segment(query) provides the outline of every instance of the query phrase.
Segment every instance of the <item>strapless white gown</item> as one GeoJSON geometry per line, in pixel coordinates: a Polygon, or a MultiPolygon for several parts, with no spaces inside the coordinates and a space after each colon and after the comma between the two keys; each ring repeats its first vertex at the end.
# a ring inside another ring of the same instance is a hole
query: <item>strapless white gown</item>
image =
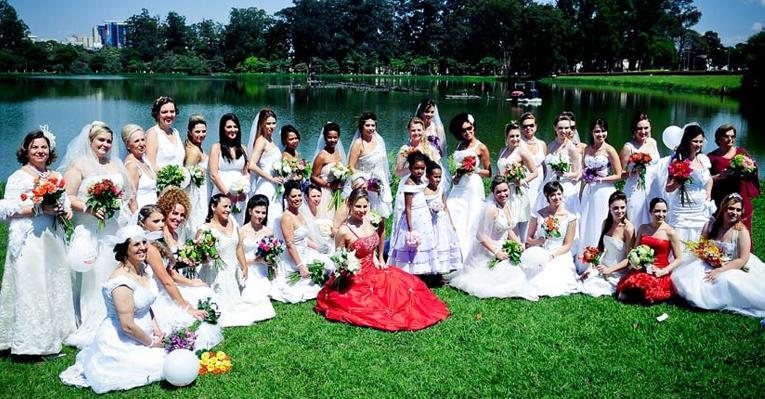
{"type": "MultiPolygon", "coordinates": [[[[590,265],[585,272],[588,276],[581,281],[579,291],[585,294],[596,297],[601,296],[612,295],[615,293],[617,284],[626,273],[628,269],[626,268],[606,276],[602,275],[599,271],[590,265]]],[[[601,265],[608,267],[613,266],[623,260],[626,256],[624,242],[611,236],[606,235],[603,237],[604,243],[604,252],[601,258],[601,265]]]]}
{"type": "MultiPolygon", "coordinates": [[[[281,302],[294,303],[315,299],[322,286],[314,284],[310,279],[302,279],[292,285],[288,280],[288,276],[293,272],[297,272],[298,268],[294,261],[286,250],[281,256],[277,264],[277,272],[272,284],[271,294],[273,299],[281,302]]],[[[294,232],[294,243],[300,255],[300,260],[307,266],[315,260],[323,261],[326,270],[334,270],[334,264],[327,255],[324,255],[308,247],[307,242],[309,234],[308,227],[304,225],[297,228],[294,232]]]]}
{"type": "MultiPolygon", "coordinates": [[[[463,260],[465,260],[469,252],[475,237],[482,209],[481,205],[485,198],[484,189],[482,179],[478,174],[473,173],[462,176],[457,184],[453,185],[447,197],[447,206],[453,223],[457,231],[457,236],[463,260]]],[[[474,156],[478,162],[479,158],[474,148],[468,148],[464,150],[458,150],[454,152],[454,160],[459,165],[467,156],[474,156]]]]}

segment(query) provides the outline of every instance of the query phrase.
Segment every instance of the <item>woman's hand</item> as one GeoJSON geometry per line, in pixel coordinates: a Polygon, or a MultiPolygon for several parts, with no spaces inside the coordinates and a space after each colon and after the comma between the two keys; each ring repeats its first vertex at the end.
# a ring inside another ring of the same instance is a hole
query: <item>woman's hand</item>
{"type": "Polygon", "coordinates": [[[505,251],[503,250],[499,250],[495,252],[494,255],[499,261],[503,261],[509,258],[509,257],[505,251]]]}
{"type": "Polygon", "coordinates": [[[379,258],[375,258],[375,267],[377,267],[379,269],[385,269],[388,267],[385,263],[384,258],[381,256],[377,257],[379,258]]]}
{"type": "Polygon", "coordinates": [[[248,272],[249,268],[248,267],[244,267],[240,269],[241,271],[241,279],[243,282],[247,280],[248,276],[248,272]]]}
{"type": "Polygon", "coordinates": [[[189,286],[196,287],[207,287],[207,284],[202,280],[198,278],[193,278],[195,279],[190,279],[190,283],[189,286]]]}
{"type": "Polygon", "coordinates": [[[206,311],[200,310],[193,307],[189,305],[187,309],[187,313],[189,314],[193,317],[198,320],[202,320],[206,318],[208,315],[206,311]]]}
{"type": "Polygon", "coordinates": [[[62,206],[58,204],[51,204],[47,205],[43,205],[42,208],[42,212],[47,215],[56,216],[64,212],[63,206],[62,206]]]}
{"type": "Polygon", "coordinates": [[[285,178],[280,176],[275,176],[270,179],[272,183],[280,185],[283,185],[285,181],[285,178]]]}
{"type": "Polygon", "coordinates": [[[710,283],[714,283],[719,275],[722,271],[719,269],[714,269],[708,272],[707,272],[705,276],[704,281],[710,283]]]}
{"type": "Polygon", "coordinates": [[[301,264],[298,268],[300,274],[302,278],[308,278],[310,277],[310,273],[308,269],[305,265],[301,264]]]}
{"type": "Polygon", "coordinates": [[[88,207],[87,212],[88,213],[94,217],[99,220],[105,220],[105,214],[103,210],[102,209],[94,210],[88,207]]]}
{"type": "Polygon", "coordinates": [[[671,272],[668,267],[662,268],[658,268],[654,267],[653,270],[654,275],[657,277],[661,277],[667,275],[671,272]]]}
{"type": "Polygon", "coordinates": [[[598,271],[598,272],[605,276],[611,274],[610,268],[607,267],[603,265],[599,265],[594,268],[598,271]]]}

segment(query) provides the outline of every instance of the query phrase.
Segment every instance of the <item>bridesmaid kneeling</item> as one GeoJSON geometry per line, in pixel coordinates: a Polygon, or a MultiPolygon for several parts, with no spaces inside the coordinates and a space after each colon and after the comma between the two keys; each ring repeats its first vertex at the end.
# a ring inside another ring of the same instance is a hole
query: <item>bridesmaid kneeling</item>
{"type": "Polygon", "coordinates": [[[744,198],[739,193],[731,193],[724,198],[713,222],[706,224],[701,237],[713,240],[723,254],[723,262],[720,267],[714,268],[704,261],[694,257],[687,263],[680,266],[672,276],[672,281],[679,295],[686,299],[691,305],[710,310],[725,310],[754,317],[765,317],[765,264],[758,258],[750,253],[751,237],[742,220],[744,198]]]}
{"type": "Polygon", "coordinates": [[[382,256],[384,249],[384,224],[374,229],[367,215],[370,205],[367,191],[362,188],[352,190],[348,200],[350,214],[345,223],[339,228],[336,238],[336,245],[355,252],[361,263],[361,269],[354,275],[350,276],[350,282],[347,286],[337,289],[333,288],[334,276],[328,281],[317,296],[316,310],[330,320],[388,331],[413,330],[423,329],[449,317],[447,306],[435,296],[420,279],[396,267],[386,267],[382,256]]]}

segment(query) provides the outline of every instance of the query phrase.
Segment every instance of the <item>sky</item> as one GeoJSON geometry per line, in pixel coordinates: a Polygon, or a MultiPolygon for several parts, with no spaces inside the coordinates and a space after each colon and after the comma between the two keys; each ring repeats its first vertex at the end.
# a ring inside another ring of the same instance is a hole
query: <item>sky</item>
{"type": "MultiPolygon", "coordinates": [[[[31,33],[41,39],[63,40],[74,34],[83,35],[90,33],[92,27],[106,20],[124,20],[146,8],[153,15],[159,15],[162,19],[172,10],[186,17],[187,23],[192,24],[208,18],[226,24],[231,8],[259,7],[272,14],[293,4],[291,0],[248,1],[244,0],[132,0],[128,1],[118,0],[10,0],[10,3],[29,27],[31,33]]],[[[707,30],[717,31],[724,45],[732,45],[744,41],[753,34],[762,30],[765,25],[765,0],[695,0],[696,5],[702,13],[701,21],[693,28],[702,34],[707,30]]],[[[538,0],[549,3],[555,0],[538,0]]]]}

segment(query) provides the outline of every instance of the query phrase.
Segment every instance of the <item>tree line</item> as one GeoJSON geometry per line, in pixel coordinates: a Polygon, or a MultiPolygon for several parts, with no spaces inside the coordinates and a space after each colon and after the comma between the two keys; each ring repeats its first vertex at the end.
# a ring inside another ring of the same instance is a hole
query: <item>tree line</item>
{"type": "Polygon", "coordinates": [[[691,29],[702,15],[691,0],[559,0],[554,4],[542,4],[529,0],[294,0],[293,5],[270,15],[260,8],[232,8],[226,25],[209,19],[190,25],[183,16],[171,11],[163,19],[145,9],[127,19],[127,47],[120,49],[106,47],[96,51],[54,42],[33,43],[27,39],[28,29],[7,0],[0,0],[0,71],[41,71],[70,73],[181,72],[200,74],[215,72],[274,72],[452,74],[545,76],[554,73],[666,69],[673,70],[744,69],[755,61],[751,60],[758,33],[747,42],[725,47],[716,32],[699,33],[691,29]]]}

